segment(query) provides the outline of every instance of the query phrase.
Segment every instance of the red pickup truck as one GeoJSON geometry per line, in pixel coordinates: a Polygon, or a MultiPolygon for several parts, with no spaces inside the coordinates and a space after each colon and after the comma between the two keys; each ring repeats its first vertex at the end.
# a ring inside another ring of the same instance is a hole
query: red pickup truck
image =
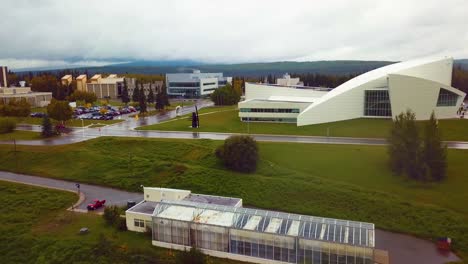
{"type": "Polygon", "coordinates": [[[87,205],[87,209],[90,210],[95,210],[105,205],[106,200],[94,200],[93,203],[87,205]]]}

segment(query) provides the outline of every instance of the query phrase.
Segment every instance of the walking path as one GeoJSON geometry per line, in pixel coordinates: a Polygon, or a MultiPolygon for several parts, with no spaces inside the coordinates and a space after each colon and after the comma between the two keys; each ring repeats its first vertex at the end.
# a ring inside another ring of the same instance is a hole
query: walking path
{"type": "MultiPolygon", "coordinates": [[[[435,264],[440,264],[453,261],[458,261],[459,259],[456,255],[450,252],[444,254],[438,251],[433,243],[422,239],[407,235],[394,233],[377,229],[376,232],[376,248],[389,251],[390,263],[401,264],[412,264],[416,263],[435,264]]],[[[98,186],[87,184],[80,184],[80,191],[84,196],[83,202],[77,206],[80,210],[85,210],[88,203],[95,199],[106,199],[106,205],[117,205],[121,206],[126,205],[126,202],[130,200],[137,202],[143,200],[143,194],[129,192],[107,187],[98,186]]],[[[76,183],[74,182],[60,180],[26,175],[0,171],[0,180],[9,181],[55,189],[59,189],[67,191],[77,191],[76,183]]]]}

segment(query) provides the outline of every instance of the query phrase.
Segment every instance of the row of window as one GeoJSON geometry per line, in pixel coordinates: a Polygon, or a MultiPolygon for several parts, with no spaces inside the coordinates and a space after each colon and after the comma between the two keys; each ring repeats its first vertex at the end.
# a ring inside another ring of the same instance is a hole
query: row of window
{"type": "Polygon", "coordinates": [[[171,87],[200,87],[200,82],[170,82],[169,85],[171,87]]]}
{"type": "Polygon", "coordinates": [[[213,85],[217,84],[215,83],[217,82],[212,82],[210,83],[203,83],[204,86],[213,85]]]}
{"type": "Polygon", "coordinates": [[[203,91],[212,91],[218,89],[216,88],[210,88],[206,89],[203,89],[203,91]]]}
{"type": "Polygon", "coordinates": [[[456,106],[457,101],[458,99],[458,95],[445,89],[441,88],[439,93],[437,102],[437,106],[456,106]]]}
{"type": "Polygon", "coordinates": [[[392,116],[390,99],[388,90],[365,90],[364,111],[364,116],[392,116]]]}
{"type": "Polygon", "coordinates": [[[245,121],[264,122],[277,122],[292,123],[296,123],[298,119],[294,118],[271,118],[253,117],[242,117],[241,121],[245,121]]]}
{"type": "Polygon", "coordinates": [[[282,108],[278,109],[272,108],[240,108],[240,112],[244,112],[263,113],[298,113],[301,111],[298,109],[290,109],[282,108]]]}
{"type": "Polygon", "coordinates": [[[183,93],[189,95],[197,95],[199,90],[197,89],[176,89],[170,88],[169,91],[169,93],[177,94],[181,94],[183,93]]]}
{"type": "Polygon", "coordinates": [[[145,221],[140,219],[134,219],[134,226],[136,227],[140,227],[144,228],[145,226],[145,221]]]}

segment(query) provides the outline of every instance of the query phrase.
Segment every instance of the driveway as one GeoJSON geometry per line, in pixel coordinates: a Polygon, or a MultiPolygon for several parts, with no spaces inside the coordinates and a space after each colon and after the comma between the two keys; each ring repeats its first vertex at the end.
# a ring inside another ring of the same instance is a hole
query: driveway
{"type": "MultiPolygon", "coordinates": [[[[435,264],[440,264],[452,261],[456,261],[460,259],[454,254],[450,252],[444,254],[438,251],[435,245],[431,242],[408,235],[394,233],[377,229],[376,232],[376,248],[389,251],[390,263],[399,264],[412,264],[416,263],[435,264]]],[[[86,209],[86,205],[96,199],[106,199],[106,204],[124,206],[128,200],[138,202],[143,200],[143,194],[124,191],[112,188],[85,184],[80,184],[80,190],[85,196],[85,200],[77,207],[80,209],[86,209]]],[[[74,182],[39,177],[0,171],[0,180],[12,181],[26,184],[72,191],[78,191],[74,182]]]]}
{"type": "MultiPolygon", "coordinates": [[[[129,192],[107,187],[104,187],[80,183],[80,191],[84,196],[84,201],[76,208],[86,210],[86,205],[97,199],[106,199],[106,205],[113,205],[126,206],[127,201],[131,200],[137,202],[143,200],[143,194],[129,192]]],[[[65,181],[61,180],[26,175],[0,171],[0,180],[10,181],[44,187],[52,188],[77,192],[76,182],[65,181]]]]}

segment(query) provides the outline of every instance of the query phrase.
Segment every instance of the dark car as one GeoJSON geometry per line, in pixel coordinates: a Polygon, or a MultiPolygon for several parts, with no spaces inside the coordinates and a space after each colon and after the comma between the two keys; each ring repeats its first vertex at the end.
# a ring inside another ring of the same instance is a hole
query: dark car
{"type": "Polygon", "coordinates": [[[38,118],[42,118],[47,114],[39,112],[38,112],[34,112],[29,115],[32,117],[38,118]]]}

